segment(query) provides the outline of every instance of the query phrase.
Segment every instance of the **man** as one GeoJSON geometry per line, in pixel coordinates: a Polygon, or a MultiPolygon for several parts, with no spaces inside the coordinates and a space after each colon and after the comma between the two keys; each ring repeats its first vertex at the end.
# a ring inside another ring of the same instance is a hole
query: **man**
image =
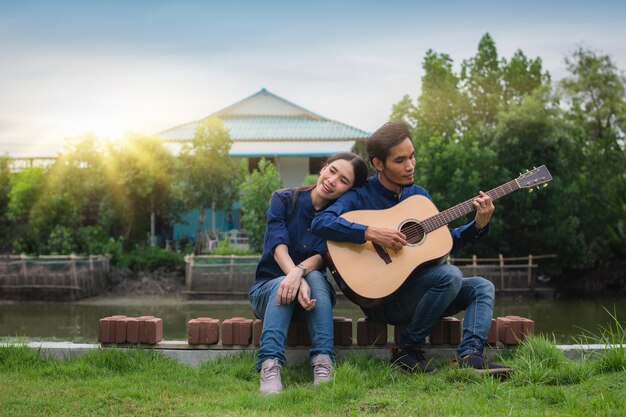
{"type": "MultiPolygon", "coordinates": [[[[482,356],[492,317],[495,291],[492,282],[480,277],[463,278],[460,270],[453,265],[441,264],[419,270],[410,277],[391,303],[372,308],[362,308],[367,318],[374,321],[396,325],[408,325],[399,342],[400,351],[391,358],[395,365],[404,370],[414,372],[429,372],[435,370],[424,358],[422,347],[438,319],[466,309],[462,340],[457,349],[458,365],[489,373],[506,372],[506,368],[500,365],[487,363],[482,356]]],[[[408,127],[403,122],[390,122],[381,127],[368,139],[367,148],[369,160],[377,172],[361,187],[350,190],[328,208],[316,216],[312,223],[312,231],[327,240],[349,242],[360,244],[370,241],[388,250],[399,251],[407,244],[406,236],[396,229],[388,229],[349,222],[339,216],[346,212],[356,210],[373,210],[390,208],[410,196],[419,195],[430,197],[426,190],[414,184],[414,170],[415,166],[414,149],[408,127]]],[[[490,220],[495,208],[490,197],[483,191],[473,202],[476,209],[475,219],[466,225],[451,230],[454,252],[488,233],[490,220]]],[[[373,276],[366,278],[374,280],[384,278],[373,276]]]]}

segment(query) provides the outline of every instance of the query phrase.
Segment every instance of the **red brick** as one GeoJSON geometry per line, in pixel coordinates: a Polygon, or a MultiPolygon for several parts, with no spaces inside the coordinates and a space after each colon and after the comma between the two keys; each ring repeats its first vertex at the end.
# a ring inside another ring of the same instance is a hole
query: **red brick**
{"type": "Polygon", "coordinates": [[[387,343],[387,324],[378,323],[371,321],[366,321],[365,318],[360,318],[357,322],[357,345],[363,346],[384,345],[387,343]]]}
{"type": "Polygon", "coordinates": [[[334,345],[345,346],[349,346],[353,344],[352,335],[352,319],[341,317],[333,317],[334,335],[334,345]]]}
{"type": "Polygon", "coordinates": [[[102,343],[114,343],[115,339],[115,320],[110,317],[106,317],[99,320],[98,340],[102,343]]]}
{"type": "Polygon", "coordinates": [[[126,325],[126,339],[127,343],[137,344],[140,342],[139,333],[139,320],[136,318],[128,317],[126,325]]]}
{"type": "Polygon", "coordinates": [[[222,345],[237,345],[248,346],[252,341],[252,320],[241,317],[237,317],[224,320],[222,324],[222,345]]]}
{"type": "Polygon", "coordinates": [[[433,327],[432,332],[429,338],[431,344],[435,345],[450,344],[449,329],[449,323],[443,320],[437,320],[433,327]]]}
{"type": "Polygon", "coordinates": [[[262,332],[263,324],[262,320],[258,319],[257,319],[253,321],[252,331],[253,335],[253,343],[256,347],[260,345],[260,340],[262,332]]]}
{"type": "Polygon", "coordinates": [[[525,340],[527,335],[534,334],[534,321],[517,316],[506,316],[504,317],[500,317],[496,320],[497,326],[498,340],[503,343],[509,345],[515,345],[525,340]]]}
{"type": "Polygon", "coordinates": [[[115,327],[115,343],[126,343],[127,339],[127,325],[129,318],[124,316],[125,317],[120,317],[116,318],[114,323],[115,327]]]}
{"type": "Polygon", "coordinates": [[[288,330],[286,344],[290,346],[311,346],[311,341],[309,336],[308,329],[306,322],[302,321],[292,321],[288,330]]]}
{"type": "Polygon", "coordinates": [[[449,340],[450,344],[455,345],[459,344],[461,341],[462,335],[461,320],[454,317],[447,317],[443,318],[449,323],[449,340]]]}
{"type": "Polygon", "coordinates": [[[394,341],[397,346],[400,342],[400,339],[407,327],[406,325],[395,325],[394,328],[394,341]]]}
{"type": "Polygon", "coordinates": [[[491,345],[495,345],[497,343],[498,339],[497,327],[497,323],[495,319],[492,319],[491,324],[487,338],[487,344],[491,345]]]}
{"type": "Polygon", "coordinates": [[[191,345],[209,345],[218,343],[219,339],[219,320],[205,317],[202,317],[190,320],[188,324],[188,343],[191,345]]]}
{"type": "Polygon", "coordinates": [[[151,318],[149,319],[143,319],[139,320],[139,333],[140,343],[151,344],[156,344],[160,342],[163,338],[163,321],[159,318],[151,318]]]}

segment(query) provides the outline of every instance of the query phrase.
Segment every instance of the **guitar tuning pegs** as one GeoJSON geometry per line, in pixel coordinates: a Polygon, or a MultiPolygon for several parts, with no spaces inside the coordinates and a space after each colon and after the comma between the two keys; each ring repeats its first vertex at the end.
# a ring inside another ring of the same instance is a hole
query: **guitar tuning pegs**
{"type": "Polygon", "coordinates": [[[548,183],[544,183],[543,186],[544,188],[548,186],[548,183]]]}
{"type": "Polygon", "coordinates": [[[533,188],[529,188],[529,193],[532,193],[533,192],[533,188]]]}

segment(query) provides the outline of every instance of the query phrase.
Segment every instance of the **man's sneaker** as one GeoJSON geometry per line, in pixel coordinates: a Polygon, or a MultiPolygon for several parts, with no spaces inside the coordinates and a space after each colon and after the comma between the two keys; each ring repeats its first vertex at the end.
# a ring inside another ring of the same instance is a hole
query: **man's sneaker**
{"type": "Polygon", "coordinates": [[[282,367],[278,359],[268,359],[263,362],[260,372],[260,387],[259,391],[264,394],[270,394],[282,392],[281,373],[281,369],[282,367]]]}
{"type": "Polygon", "coordinates": [[[333,362],[329,356],[325,354],[319,354],[312,358],[311,363],[313,367],[313,384],[316,385],[330,381],[332,377],[332,372],[334,368],[333,362]]]}
{"type": "Polygon", "coordinates": [[[394,366],[401,370],[412,373],[419,372],[427,373],[436,371],[436,368],[430,365],[430,361],[427,361],[422,350],[418,349],[402,349],[393,355],[391,361],[394,366]]]}
{"type": "Polygon", "coordinates": [[[481,374],[499,375],[504,376],[509,374],[513,372],[512,368],[499,364],[485,361],[482,355],[478,354],[470,354],[462,357],[458,362],[459,366],[464,368],[468,368],[472,369],[481,374]]]}

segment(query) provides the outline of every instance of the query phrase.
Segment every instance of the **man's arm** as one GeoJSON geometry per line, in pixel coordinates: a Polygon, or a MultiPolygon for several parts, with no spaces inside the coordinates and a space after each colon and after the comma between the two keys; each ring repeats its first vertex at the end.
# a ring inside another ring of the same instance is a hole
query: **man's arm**
{"type": "Polygon", "coordinates": [[[333,204],[322,212],[317,214],[313,220],[311,228],[313,233],[327,240],[360,244],[366,241],[371,241],[389,249],[400,250],[403,246],[407,244],[405,236],[397,230],[393,229],[375,227],[352,222],[350,222],[339,216],[346,212],[359,209],[358,200],[358,195],[354,192],[348,192],[341,197],[333,204]]]}
{"type": "Polygon", "coordinates": [[[453,241],[452,253],[456,253],[469,244],[487,235],[490,229],[489,222],[495,210],[492,199],[485,193],[481,191],[479,196],[473,202],[476,212],[475,219],[469,223],[451,230],[453,241]]]}

